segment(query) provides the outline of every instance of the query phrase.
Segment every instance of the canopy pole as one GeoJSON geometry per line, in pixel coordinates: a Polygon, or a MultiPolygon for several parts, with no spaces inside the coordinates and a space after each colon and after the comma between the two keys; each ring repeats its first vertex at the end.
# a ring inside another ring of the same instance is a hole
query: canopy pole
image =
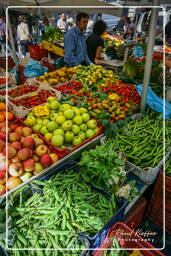
{"type": "MultiPolygon", "coordinates": [[[[145,67],[144,71],[143,84],[141,100],[141,112],[144,112],[146,107],[146,103],[147,93],[148,88],[151,74],[152,63],[154,48],[155,39],[157,20],[158,12],[158,8],[153,8],[152,10],[150,22],[149,34],[147,50],[146,56],[145,67]]],[[[159,6],[160,2],[160,0],[153,0],[153,6],[159,6]]]]}

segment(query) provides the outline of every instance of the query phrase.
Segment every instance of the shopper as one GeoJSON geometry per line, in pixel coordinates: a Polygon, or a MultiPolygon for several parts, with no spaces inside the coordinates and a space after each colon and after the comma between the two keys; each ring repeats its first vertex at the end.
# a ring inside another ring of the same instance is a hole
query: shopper
{"type": "Polygon", "coordinates": [[[17,28],[17,35],[19,39],[21,47],[22,57],[23,58],[25,58],[26,54],[28,50],[28,47],[31,42],[31,36],[29,32],[28,25],[26,24],[26,20],[24,16],[19,16],[19,24],[17,28]]]}
{"type": "Polygon", "coordinates": [[[65,51],[64,58],[65,63],[66,61],[67,66],[71,67],[81,65],[88,65],[90,64],[90,60],[87,54],[87,50],[85,38],[83,33],[86,29],[88,22],[89,18],[88,14],[84,13],[80,12],[82,13],[77,14],[76,19],[76,26],[75,26],[68,31],[67,32],[64,36],[64,53],[65,51]]]}
{"type": "Polygon", "coordinates": [[[133,36],[134,32],[134,28],[132,23],[131,25],[131,21],[129,17],[126,17],[126,21],[124,27],[124,37],[123,35],[124,39],[131,40],[133,36]]]}
{"type": "Polygon", "coordinates": [[[70,30],[74,25],[74,23],[73,18],[69,18],[67,21],[67,29],[70,30]]]}
{"type": "Polygon", "coordinates": [[[102,37],[101,37],[104,32],[106,31],[107,27],[106,23],[104,21],[100,20],[99,20],[95,22],[93,29],[93,34],[88,37],[86,41],[87,47],[88,57],[89,55],[90,60],[94,63],[98,63],[98,62],[103,60],[104,58],[101,54],[103,50],[104,46],[104,41],[102,37]]]}
{"type": "Polygon", "coordinates": [[[62,17],[58,20],[57,24],[57,28],[59,28],[62,32],[66,32],[67,28],[67,25],[65,21],[65,14],[63,13],[61,13],[60,17],[62,17]]]}
{"type": "Polygon", "coordinates": [[[124,32],[124,26],[126,21],[126,17],[125,16],[121,16],[120,19],[117,24],[116,29],[118,32],[124,32]]]}
{"type": "Polygon", "coordinates": [[[0,41],[1,51],[4,56],[6,52],[6,23],[5,23],[3,18],[1,15],[0,20],[0,41]]]}
{"type": "Polygon", "coordinates": [[[166,26],[165,28],[166,42],[167,43],[170,45],[171,45],[171,16],[170,14],[169,21],[166,26]]]}
{"type": "Polygon", "coordinates": [[[39,27],[41,34],[42,35],[45,33],[49,26],[49,21],[47,17],[44,17],[42,21],[43,21],[42,25],[41,23],[39,27]]]}

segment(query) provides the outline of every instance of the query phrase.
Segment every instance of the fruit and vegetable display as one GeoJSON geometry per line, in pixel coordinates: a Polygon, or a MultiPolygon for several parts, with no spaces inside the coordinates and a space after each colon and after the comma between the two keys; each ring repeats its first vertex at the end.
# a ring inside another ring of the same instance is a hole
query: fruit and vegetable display
{"type": "Polygon", "coordinates": [[[6,80],[6,77],[0,77],[0,85],[5,84],[5,83],[10,81],[10,79],[8,77],[6,80]]]}
{"type": "MultiPolygon", "coordinates": [[[[13,98],[19,97],[26,94],[33,92],[37,90],[37,87],[36,86],[32,86],[27,84],[28,85],[24,85],[20,87],[17,87],[8,91],[8,97],[13,98]]],[[[5,94],[6,96],[6,90],[4,90],[0,92],[0,94],[4,96],[5,94]]]]}
{"type": "Polygon", "coordinates": [[[167,176],[171,177],[171,157],[169,157],[169,158],[165,165],[165,172],[166,176],[167,176]]]}
{"type": "Polygon", "coordinates": [[[56,89],[62,93],[63,94],[68,94],[76,92],[76,91],[81,89],[82,88],[82,84],[80,82],[76,81],[69,81],[69,82],[56,88],[53,89],[56,89]]]}
{"type": "Polygon", "coordinates": [[[63,67],[59,69],[52,72],[46,73],[44,75],[37,78],[38,80],[39,81],[43,83],[53,85],[53,86],[59,84],[63,83],[72,79],[73,75],[75,72],[76,68],[75,67],[73,68],[69,68],[63,67]]]}
{"type": "Polygon", "coordinates": [[[114,83],[118,80],[118,76],[111,70],[108,70],[104,69],[101,65],[97,65],[93,64],[92,65],[86,66],[77,66],[76,69],[76,80],[80,81],[86,90],[94,89],[96,90],[101,88],[102,87],[107,85],[108,84],[114,83]]]}
{"type": "MultiPolygon", "coordinates": [[[[112,145],[113,151],[120,152],[132,163],[141,168],[151,167],[155,167],[163,158],[163,124],[162,120],[155,120],[151,119],[147,116],[140,120],[134,120],[130,121],[127,125],[118,131],[114,135],[114,137],[110,138],[107,142],[108,145],[112,145]]],[[[166,128],[166,142],[165,146],[167,151],[170,144],[170,140],[171,130],[166,128]]]]}
{"type": "MultiPolygon", "coordinates": [[[[64,173],[58,173],[50,178],[48,181],[34,181],[32,182],[35,193],[25,201],[22,191],[18,193],[20,198],[17,203],[14,197],[9,208],[9,215],[12,219],[10,231],[14,230],[13,246],[16,248],[64,248],[68,249],[77,248],[82,248],[82,246],[78,244],[78,236],[80,232],[91,236],[95,235],[118,210],[118,209],[114,196],[109,198],[91,188],[91,186],[83,182],[81,174],[82,173],[69,170],[64,173]],[[15,205],[13,202],[14,199],[15,205]]],[[[80,251],[75,251],[75,255],[80,255],[80,251]]],[[[48,255],[54,255],[54,253],[50,250],[48,255]]],[[[40,255],[46,255],[43,250],[40,255]]],[[[32,255],[31,251],[28,251],[28,255],[32,255]]]]}
{"type": "Polygon", "coordinates": [[[88,151],[83,152],[79,165],[81,166],[81,174],[85,182],[90,182],[96,187],[98,187],[108,191],[109,192],[118,196],[119,197],[124,197],[128,199],[128,200],[132,200],[139,192],[135,185],[136,181],[133,180],[130,182],[127,181],[127,174],[125,170],[125,163],[123,159],[116,154],[113,150],[112,145],[106,146],[108,145],[104,144],[97,147],[88,151]]]}
{"type": "Polygon", "coordinates": [[[29,180],[32,176],[42,172],[46,168],[53,164],[53,163],[58,161],[58,155],[51,150],[44,142],[44,141],[37,136],[30,127],[23,126],[16,124],[9,124],[8,129],[8,144],[5,143],[6,139],[6,131],[5,123],[1,125],[0,136],[0,151],[1,155],[0,180],[0,196],[6,192],[6,185],[8,190],[12,190],[23,182],[29,180]],[[6,161],[8,161],[8,170],[6,170],[6,165],[6,161]],[[8,178],[6,181],[6,171],[8,172],[8,178]]]}
{"type": "Polygon", "coordinates": [[[62,104],[58,101],[57,101],[55,97],[49,97],[47,103],[43,106],[45,111],[42,116],[36,113],[37,108],[35,108],[29,113],[24,121],[25,125],[32,127],[33,130],[43,135],[45,139],[51,142],[54,146],[59,147],[66,147],[66,145],[72,145],[72,147],[77,146],[87,139],[89,139],[99,133],[99,128],[95,119],[91,119],[87,109],[85,108],[80,108],[74,107],[68,104],[62,104]]]}
{"type": "Polygon", "coordinates": [[[49,26],[46,31],[42,36],[41,39],[46,41],[52,44],[57,45],[60,43],[63,43],[64,41],[64,34],[61,30],[54,26],[49,26]]]}
{"type": "Polygon", "coordinates": [[[41,90],[36,92],[31,93],[31,95],[18,98],[19,99],[11,99],[10,102],[11,102],[17,106],[22,106],[29,109],[42,104],[46,102],[48,98],[48,97],[53,96],[54,96],[51,91],[47,90],[41,90]]]}

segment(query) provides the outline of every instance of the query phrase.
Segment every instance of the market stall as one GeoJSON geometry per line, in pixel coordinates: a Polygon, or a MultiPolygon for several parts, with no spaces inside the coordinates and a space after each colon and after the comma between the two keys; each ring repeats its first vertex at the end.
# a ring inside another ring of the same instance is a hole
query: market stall
{"type": "MultiPolygon", "coordinates": [[[[170,181],[171,173],[170,169],[171,105],[166,101],[166,108],[163,112],[164,101],[151,91],[147,92],[146,102],[148,106],[146,113],[140,114],[142,86],[135,81],[136,74],[142,72],[138,82],[142,83],[145,63],[148,59],[149,45],[147,51],[139,48],[132,49],[124,68],[126,78],[121,77],[120,72],[114,71],[103,65],[78,66],[71,68],[43,67],[41,58],[32,63],[23,70],[23,74],[35,72],[34,64],[40,74],[28,79],[21,85],[0,91],[0,203],[1,207],[0,216],[0,246],[3,254],[10,256],[28,255],[32,256],[47,255],[81,255],[102,256],[106,255],[139,256],[169,256],[167,249],[160,251],[163,246],[162,240],[163,234],[163,184],[164,170],[166,170],[166,208],[167,236],[171,235],[170,204],[170,181]],[[5,235],[5,201],[6,197],[8,201],[7,218],[8,233],[5,235]],[[147,238],[142,231],[147,232],[147,226],[154,233],[147,238]],[[163,133],[163,118],[166,119],[164,135],[163,133]],[[165,137],[165,145],[163,150],[163,134],[165,137]],[[155,231],[159,235],[156,240],[155,231]],[[33,247],[36,250],[26,250],[33,247]],[[4,241],[7,234],[8,241],[4,241]],[[138,55],[143,52],[143,56],[138,55]]],[[[44,48],[56,54],[55,45],[61,44],[62,36],[55,30],[49,35],[45,35],[44,48]]],[[[155,67],[154,74],[159,73],[160,66],[163,54],[152,54],[155,67]]],[[[135,42],[137,47],[141,46],[135,42]]]]}

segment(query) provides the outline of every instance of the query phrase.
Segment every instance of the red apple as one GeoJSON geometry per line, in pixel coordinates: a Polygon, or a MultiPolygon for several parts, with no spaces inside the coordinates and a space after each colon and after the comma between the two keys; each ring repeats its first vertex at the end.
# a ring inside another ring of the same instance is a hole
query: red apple
{"type": "Polygon", "coordinates": [[[4,122],[5,123],[1,123],[0,126],[0,130],[5,127],[6,127],[6,123],[4,122]]]}
{"type": "Polygon", "coordinates": [[[5,159],[1,159],[0,162],[0,171],[6,171],[6,163],[5,159]]]}
{"type": "Polygon", "coordinates": [[[47,153],[48,149],[49,148],[45,145],[42,144],[40,145],[36,148],[36,154],[39,156],[41,156],[47,153]]]}
{"type": "Polygon", "coordinates": [[[12,141],[11,146],[17,150],[21,149],[22,147],[22,146],[21,142],[17,141],[14,142],[13,143],[12,141]]]}
{"type": "Polygon", "coordinates": [[[0,196],[4,194],[6,191],[6,186],[4,185],[0,185],[0,196]]]}
{"type": "Polygon", "coordinates": [[[32,152],[31,149],[27,148],[23,148],[19,150],[17,156],[19,159],[20,160],[26,160],[32,156],[32,152]]]}
{"type": "Polygon", "coordinates": [[[12,130],[8,127],[5,127],[1,128],[1,130],[2,132],[6,132],[10,133],[12,130]]]}
{"type": "Polygon", "coordinates": [[[20,141],[21,137],[21,135],[17,132],[11,132],[13,133],[9,133],[9,141],[11,142],[20,141]]]}
{"type": "Polygon", "coordinates": [[[7,148],[7,153],[8,159],[10,159],[14,158],[16,154],[16,150],[11,146],[9,146],[5,147],[4,148],[3,153],[6,157],[6,148],[7,148]]]}
{"type": "Polygon", "coordinates": [[[15,132],[20,133],[18,134],[22,135],[22,131],[23,127],[22,126],[18,126],[15,130],[15,132]]]}
{"type": "Polygon", "coordinates": [[[2,131],[0,133],[0,139],[4,141],[5,143],[6,139],[6,132],[2,131]]]}
{"type": "Polygon", "coordinates": [[[0,139],[0,152],[2,152],[4,147],[5,147],[5,142],[4,141],[0,139]]]}
{"type": "Polygon", "coordinates": [[[46,154],[42,156],[41,155],[40,162],[44,167],[50,167],[48,166],[52,165],[53,162],[52,161],[51,157],[47,154],[46,154]]]}
{"type": "Polygon", "coordinates": [[[11,177],[7,180],[7,184],[6,184],[8,189],[11,190],[15,188],[16,187],[21,184],[21,182],[20,178],[16,177],[11,177]]]}
{"type": "Polygon", "coordinates": [[[30,159],[26,160],[23,162],[24,168],[25,171],[30,172],[34,170],[35,165],[35,161],[33,159],[30,159]]]}
{"type": "Polygon", "coordinates": [[[19,126],[16,124],[11,124],[10,126],[9,124],[9,129],[10,127],[11,131],[15,131],[15,129],[19,126]]]}
{"type": "Polygon", "coordinates": [[[29,136],[32,134],[32,129],[29,127],[23,127],[22,132],[22,134],[24,137],[29,136]]]}
{"type": "Polygon", "coordinates": [[[22,142],[25,147],[31,148],[35,145],[35,141],[31,136],[27,136],[26,138],[25,136],[22,142]]]}
{"type": "Polygon", "coordinates": [[[11,176],[18,177],[22,176],[24,172],[23,167],[23,165],[21,163],[17,162],[16,163],[12,163],[9,167],[8,171],[11,176]]]}
{"type": "Polygon", "coordinates": [[[58,155],[55,153],[51,153],[49,154],[53,162],[54,163],[58,161],[59,159],[58,155]]]}

